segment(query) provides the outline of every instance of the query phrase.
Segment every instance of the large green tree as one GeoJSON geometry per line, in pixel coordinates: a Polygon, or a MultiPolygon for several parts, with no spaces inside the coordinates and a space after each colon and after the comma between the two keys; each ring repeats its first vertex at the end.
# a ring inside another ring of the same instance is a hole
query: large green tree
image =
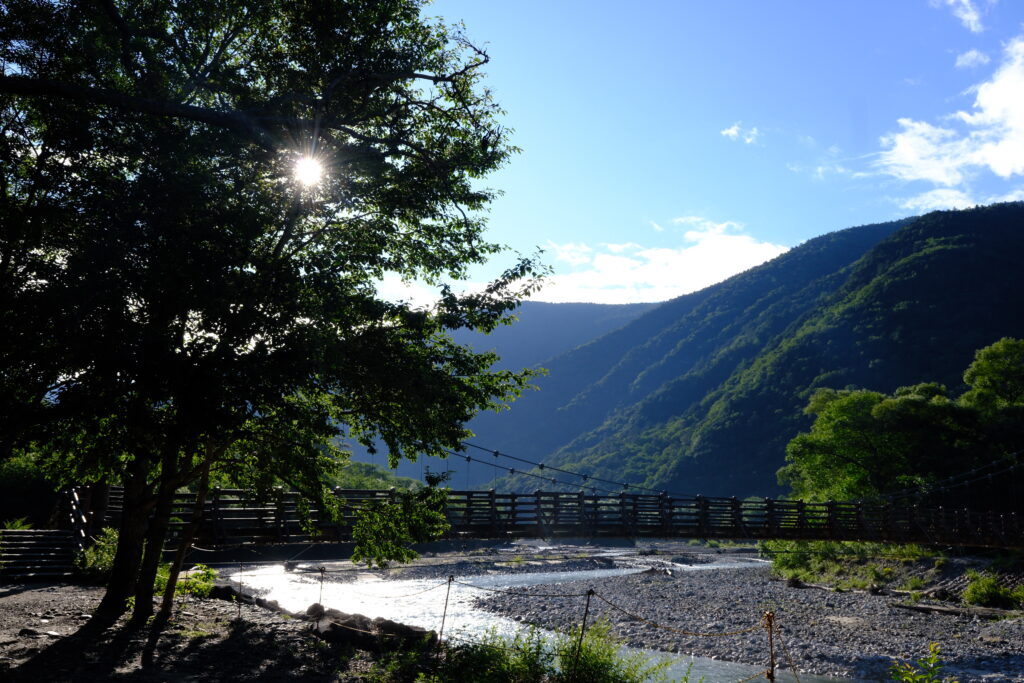
{"type": "Polygon", "coordinates": [[[497,106],[479,80],[488,56],[457,31],[421,18],[421,0],[216,0],[197,2],[106,0],[94,3],[17,0],[0,4],[0,293],[0,421],[4,454],[30,442],[49,453],[52,466],[66,481],[116,478],[125,486],[125,509],[113,577],[96,619],[110,621],[134,594],[136,617],[146,617],[174,489],[236,466],[314,489],[343,454],[324,445],[338,435],[386,445],[392,456],[442,455],[466,437],[465,422],[480,409],[498,408],[522,390],[526,375],[488,370],[494,358],[451,343],[445,331],[463,326],[487,330],[507,319],[518,298],[536,284],[534,262],[522,258],[483,292],[457,297],[446,285],[500,249],[485,239],[482,213],[493,194],[478,183],[512,154],[497,106]],[[388,273],[436,285],[440,303],[430,311],[380,299],[375,284],[388,273]],[[295,175],[297,165],[322,167],[322,177],[295,175]]]}
{"type": "Polygon", "coordinates": [[[1013,490],[1014,478],[976,480],[958,475],[1003,462],[1008,469],[1020,461],[1024,435],[1024,341],[1006,338],[980,350],[963,376],[967,390],[953,398],[942,385],[927,383],[897,389],[892,395],[866,390],[819,389],[811,398],[805,411],[816,418],[809,432],[797,435],[787,446],[787,465],[779,470],[779,482],[789,486],[794,496],[811,500],[875,498],[896,492],[916,491],[925,496],[937,482],[955,483],[963,494],[969,484],[980,493],[967,500],[963,495],[932,503],[983,505],[996,510],[1019,505],[1019,492],[1013,490]]]}

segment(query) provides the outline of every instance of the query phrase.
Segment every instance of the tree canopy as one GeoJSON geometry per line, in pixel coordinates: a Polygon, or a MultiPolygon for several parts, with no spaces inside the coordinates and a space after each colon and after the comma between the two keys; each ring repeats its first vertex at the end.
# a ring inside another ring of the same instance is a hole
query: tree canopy
{"type": "Polygon", "coordinates": [[[343,454],[329,444],[339,435],[388,446],[391,458],[444,454],[468,435],[463,424],[479,410],[499,408],[518,394],[529,375],[489,369],[494,358],[452,343],[446,332],[463,326],[487,330],[507,320],[518,299],[536,285],[536,263],[522,258],[482,292],[456,296],[447,284],[502,249],[484,237],[484,209],[495,194],[478,183],[514,153],[481,73],[488,56],[456,30],[420,18],[420,0],[213,1],[200,3],[107,1],[91,4],[15,0],[0,7],[0,218],[0,319],[6,332],[0,343],[0,447],[5,455],[30,442],[49,453],[52,467],[66,481],[117,478],[125,487],[125,513],[114,576],[101,613],[115,615],[135,589],[137,614],[151,608],[145,577],[155,571],[174,489],[218,471],[245,470],[258,479],[277,478],[313,490],[343,454]],[[440,302],[430,311],[380,298],[376,285],[387,273],[436,285],[440,302]],[[296,178],[297,163],[319,165],[322,178],[296,178]]]}
{"type": "MultiPolygon", "coordinates": [[[[1024,430],[1020,428],[1024,401],[1021,378],[1024,371],[1024,341],[1006,338],[979,350],[963,377],[968,389],[958,397],[950,397],[945,387],[931,382],[899,388],[891,395],[862,389],[852,390],[819,389],[812,395],[805,412],[815,418],[809,432],[797,435],[787,446],[787,465],[778,471],[780,483],[788,484],[796,497],[814,500],[871,498],[900,491],[915,490],[925,495],[934,484],[994,462],[1005,461],[1009,466],[1020,461],[1019,454],[1024,447],[1024,430]]],[[[990,483],[986,505],[995,509],[1017,503],[1006,498],[1011,494],[1002,481],[990,483]]]]}

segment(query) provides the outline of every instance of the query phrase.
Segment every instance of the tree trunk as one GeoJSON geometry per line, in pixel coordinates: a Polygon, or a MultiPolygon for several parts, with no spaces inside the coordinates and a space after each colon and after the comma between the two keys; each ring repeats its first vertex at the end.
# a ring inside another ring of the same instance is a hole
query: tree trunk
{"type": "Polygon", "coordinates": [[[135,589],[135,603],[131,621],[133,625],[142,626],[153,613],[154,584],[162,556],[174,500],[177,471],[177,457],[169,454],[164,460],[160,478],[161,482],[155,508],[146,533],[144,552],[135,589]]]}
{"type": "Polygon", "coordinates": [[[161,605],[152,625],[142,657],[142,666],[149,669],[153,664],[153,657],[158,639],[169,620],[172,612],[176,586],[184,560],[192,544],[203,518],[204,508],[209,486],[210,457],[203,462],[195,503],[189,523],[183,531],[170,567],[167,584],[163,594],[161,605]]]}
{"type": "Polygon", "coordinates": [[[91,620],[103,628],[112,625],[128,608],[129,602],[134,594],[140,566],[148,516],[147,485],[148,464],[136,458],[129,465],[124,480],[124,502],[116,552],[106,592],[91,620]]]}

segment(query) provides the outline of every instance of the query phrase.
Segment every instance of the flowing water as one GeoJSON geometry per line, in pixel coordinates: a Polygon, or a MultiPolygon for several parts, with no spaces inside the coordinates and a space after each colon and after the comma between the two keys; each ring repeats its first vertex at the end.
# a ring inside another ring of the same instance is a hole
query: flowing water
{"type": "MultiPolygon", "coordinates": [[[[638,572],[642,569],[628,568],[564,572],[546,572],[456,577],[448,593],[448,579],[384,580],[366,573],[351,583],[320,582],[320,574],[310,570],[289,572],[280,564],[240,572],[232,575],[231,579],[292,611],[302,611],[315,602],[348,613],[360,613],[372,618],[379,617],[438,631],[444,615],[444,638],[472,639],[491,630],[507,637],[525,628],[519,622],[476,608],[472,600],[488,590],[506,590],[518,587],[602,578],[638,572]]],[[[669,678],[673,680],[683,677],[691,665],[690,680],[695,683],[702,677],[706,683],[733,683],[765,670],[761,667],[668,653],[624,647],[625,652],[644,652],[653,656],[670,658],[669,678]]],[[[711,581],[713,571],[750,566],[748,561],[695,566],[675,565],[680,570],[707,571],[711,581]]],[[[802,675],[799,681],[819,683],[850,680],[802,675]]],[[[777,674],[777,681],[794,681],[788,673],[777,674]]]]}

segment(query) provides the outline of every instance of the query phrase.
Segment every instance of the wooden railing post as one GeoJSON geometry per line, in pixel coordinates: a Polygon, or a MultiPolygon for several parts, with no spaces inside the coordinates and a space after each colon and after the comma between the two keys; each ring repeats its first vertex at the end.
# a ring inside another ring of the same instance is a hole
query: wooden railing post
{"type": "Polygon", "coordinates": [[[773,535],[777,532],[779,526],[776,518],[775,505],[774,499],[768,498],[764,498],[765,514],[764,526],[765,530],[765,535],[769,537],[773,535]]]}
{"type": "Polygon", "coordinates": [[[490,532],[492,535],[496,535],[498,531],[498,521],[495,489],[491,488],[488,492],[488,496],[489,508],[488,512],[489,516],[489,522],[490,532]]]}
{"type": "Polygon", "coordinates": [[[625,536],[630,528],[630,523],[627,517],[625,493],[620,492],[618,495],[619,503],[619,522],[622,532],[625,536]]]}
{"type": "Polygon", "coordinates": [[[225,539],[223,529],[223,523],[221,507],[221,487],[215,486],[212,491],[211,502],[211,518],[213,529],[213,540],[215,544],[222,545],[225,539]]]}
{"type": "Polygon", "coordinates": [[[278,540],[283,540],[287,538],[287,529],[285,516],[284,503],[283,487],[275,485],[273,493],[275,505],[275,533],[278,540]]]}
{"type": "Polygon", "coordinates": [[[708,515],[708,502],[701,494],[695,497],[695,503],[697,511],[697,525],[698,537],[707,539],[709,522],[708,515]]]}
{"type": "Polygon", "coordinates": [[[659,506],[659,512],[661,532],[664,537],[670,537],[672,530],[672,515],[671,502],[668,496],[667,492],[662,491],[659,496],[658,502],[659,506]]]}

